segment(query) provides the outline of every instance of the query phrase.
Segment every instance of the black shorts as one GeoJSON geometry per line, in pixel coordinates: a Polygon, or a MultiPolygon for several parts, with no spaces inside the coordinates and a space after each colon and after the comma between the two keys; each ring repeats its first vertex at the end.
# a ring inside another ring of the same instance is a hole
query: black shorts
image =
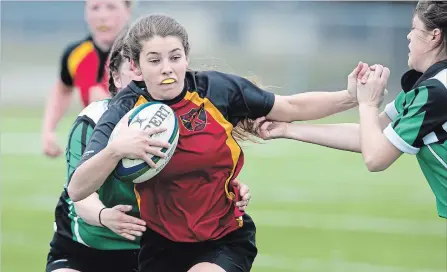
{"type": "Polygon", "coordinates": [[[51,248],[47,258],[46,272],[50,272],[57,269],[68,268],[84,272],[137,272],[138,264],[138,254],[139,250],[99,250],[91,248],[55,233],[50,244],[51,248]]]}
{"type": "Polygon", "coordinates": [[[204,262],[212,263],[218,265],[227,272],[249,272],[257,254],[257,249],[255,241],[256,229],[254,222],[248,215],[243,215],[244,223],[243,227],[229,234],[218,240],[193,243],[188,243],[174,242],[149,229],[143,234],[139,258],[139,272],[185,272],[196,264],[204,262]]]}

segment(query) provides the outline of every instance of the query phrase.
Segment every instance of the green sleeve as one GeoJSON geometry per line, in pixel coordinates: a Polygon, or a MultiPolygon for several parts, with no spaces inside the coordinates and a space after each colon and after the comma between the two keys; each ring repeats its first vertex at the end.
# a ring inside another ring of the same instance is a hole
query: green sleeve
{"type": "Polygon", "coordinates": [[[73,173],[78,165],[86,146],[89,141],[94,129],[92,125],[86,120],[82,118],[78,118],[73,125],[71,130],[69,134],[69,139],[66,150],[67,172],[67,185],[70,180],[73,173]]]}
{"type": "Polygon", "coordinates": [[[436,132],[447,121],[447,117],[445,113],[445,106],[447,102],[447,92],[444,86],[438,80],[431,80],[425,84],[406,93],[404,98],[400,104],[403,104],[401,108],[397,107],[398,114],[392,123],[384,130],[384,134],[393,145],[404,153],[416,154],[423,145],[428,141],[433,142],[432,138],[436,137],[436,132]]]}
{"type": "Polygon", "coordinates": [[[401,91],[393,101],[386,105],[384,110],[388,117],[393,121],[397,119],[398,114],[402,112],[405,104],[404,105],[405,97],[405,92],[403,91],[401,91]]]}

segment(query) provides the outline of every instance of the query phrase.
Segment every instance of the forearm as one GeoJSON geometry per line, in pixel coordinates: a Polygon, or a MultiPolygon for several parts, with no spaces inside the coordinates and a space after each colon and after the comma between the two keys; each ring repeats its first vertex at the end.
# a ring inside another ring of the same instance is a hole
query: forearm
{"type": "Polygon", "coordinates": [[[91,225],[98,226],[102,226],[99,220],[99,213],[101,209],[105,207],[103,203],[100,201],[98,193],[94,193],[89,196],[83,200],[76,202],[74,202],[75,209],[77,214],[78,215],[87,223],[91,225]]]}
{"type": "Polygon", "coordinates": [[[360,116],[360,130],[361,150],[365,163],[370,171],[378,171],[383,170],[383,164],[380,162],[381,154],[385,152],[383,149],[389,144],[387,139],[383,134],[383,129],[381,128],[380,121],[378,113],[379,111],[377,107],[371,106],[365,104],[361,104],[359,108],[360,116]]]}
{"type": "Polygon", "coordinates": [[[50,96],[48,99],[45,112],[43,124],[43,132],[53,132],[56,128],[58,123],[65,113],[69,106],[71,101],[72,94],[70,89],[65,86],[60,85],[63,83],[57,83],[57,84],[52,91],[50,96]]]}
{"type": "Polygon", "coordinates": [[[85,162],[76,169],[72,177],[68,186],[68,192],[70,197],[74,202],[82,200],[98,190],[112,172],[121,158],[108,146],[85,162]]]}
{"type": "Polygon", "coordinates": [[[320,119],[353,108],[357,106],[357,101],[353,100],[348,91],[344,90],[343,91],[331,92],[312,92],[297,94],[289,97],[288,100],[291,105],[296,108],[295,114],[290,121],[307,120],[311,120],[320,119]]]}
{"type": "Polygon", "coordinates": [[[284,138],[292,139],[336,149],[361,153],[361,149],[359,131],[359,124],[349,123],[345,124],[326,124],[322,125],[312,124],[289,124],[285,133],[284,138]]]}

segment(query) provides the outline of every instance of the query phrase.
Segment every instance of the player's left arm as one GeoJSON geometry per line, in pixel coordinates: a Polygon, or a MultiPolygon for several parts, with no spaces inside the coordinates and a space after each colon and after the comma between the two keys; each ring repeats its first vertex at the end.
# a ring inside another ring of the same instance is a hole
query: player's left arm
{"type": "Polygon", "coordinates": [[[445,113],[445,106],[447,102],[447,92],[444,87],[440,86],[440,82],[436,80],[431,80],[424,86],[418,87],[415,97],[405,106],[404,110],[399,113],[395,120],[386,127],[383,131],[380,127],[378,109],[377,107],[362,104],[359,108],[360,115],[361,144],[363,157],[369,171],[373,172],[385,170],[399,158],[402,153],[417,154],[419,150],[424,144],[424,138],[435,130],[436,127],[440,126],[447,121],[447,117],[445,113]]]}

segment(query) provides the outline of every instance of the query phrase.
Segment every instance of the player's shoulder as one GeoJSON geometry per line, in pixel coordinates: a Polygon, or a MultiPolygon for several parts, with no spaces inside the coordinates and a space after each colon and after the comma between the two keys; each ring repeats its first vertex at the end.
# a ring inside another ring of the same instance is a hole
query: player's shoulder
{"type": "Polygon", "coordinates": [[[445,105],[447,102],[447,67],[432,76],[420,82],[417,87],[418,92],[426,92],[429,100],[437,103],[441,103],[445,105]]]}
{"type": "Polygon", "coordinates": [[[249,83],[250,82],[246,79],[237,75],[226,73],[221,72],[213,70],[208,70],[206,71],[188,71],[186,76],[188,82],[193,84],[195,88],[189,88],[196,90],[202,95],[225,95],[225,93],[232,92],[240,90],[242,85],[249,83]]]}
{"type": "Polygon", "coordinates": [[[114,123],[118,122],[122,117],[136,106],[140,100],[147,101],[149,100],[145,97],[146,93],[144,86],[144,82],[140,82],[132,81],[131,83],[119,92],[109,101],[107,105],[107,109],[100,118],[99,122],[114,123]]]}
{"type": "Polygon", "coordinates": [[[194,74],[197,79],[206,79],[211,81],[216,81],[219,83],[225,82],[229,83],[241,81],[245,81],[246,79],[240,76],[234,74],[226,73],[214,70],[209,70],[205,71],[199,71],[189,72],[194,74]]]}
{"type": "Polygon", "coordinates": [[[91,36],[87,36],[83,38],[78,40],[69,42],[65,47],[63,50],[63,54],[62,55],[67,58],[74,52],[77,50],[84,50],[90,48],[90,49],[94,48],[94,44],[91,36]]]}
{"type": "Polygon", "coordinates": [[[91,103],[85,108],[81,111],[78,117],[87,117],[93,121],[96,124],[103,114],[107,111],[109,103],[111,99],[106,99],[104,100],[96,101],[91,103]]]}

